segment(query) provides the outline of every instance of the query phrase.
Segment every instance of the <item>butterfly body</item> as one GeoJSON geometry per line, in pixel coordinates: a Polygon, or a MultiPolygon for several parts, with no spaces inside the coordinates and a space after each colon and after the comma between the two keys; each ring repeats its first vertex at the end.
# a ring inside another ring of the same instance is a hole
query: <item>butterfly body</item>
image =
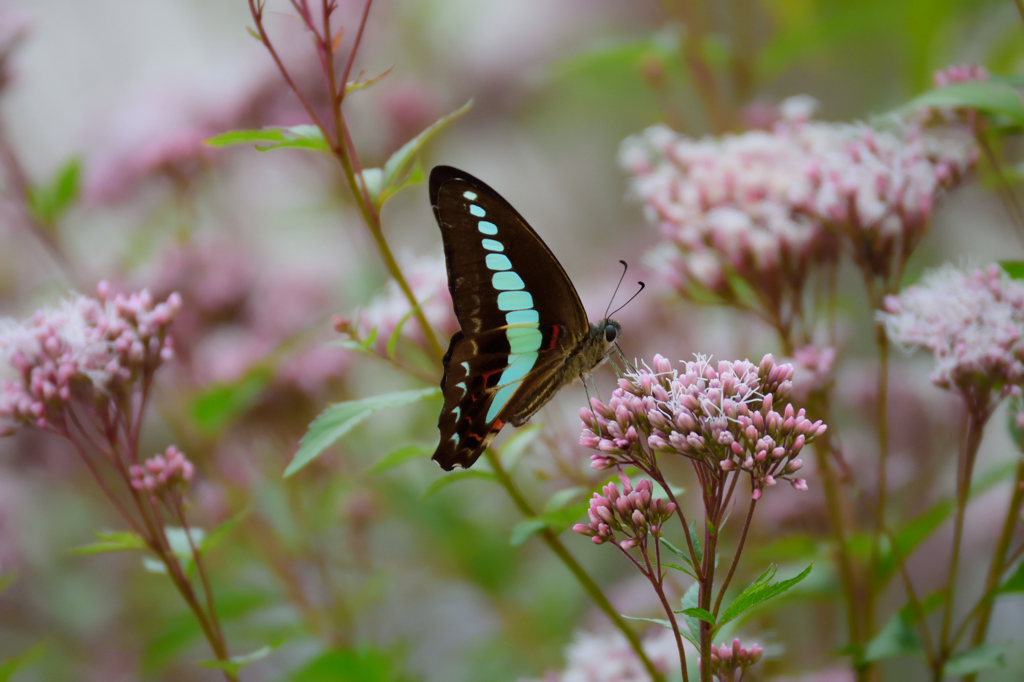
{"type": "Polygon", "coordinates": [[[452,167],[438,166],[430,174],[430,199],[442,234],[450,289],[461,330],[453,336],[443,362],[445,372],[441,382],[444,404],[438,423],[441,439],[433,458],[445,469],[471,466],[507,422],[519,427],[548,402],[559,389],[593,370],[604,361],[622,328],[610,318],[590,325],[574,287],[560,264],[534,230],[499,194],[477,178],[452,167]]]}

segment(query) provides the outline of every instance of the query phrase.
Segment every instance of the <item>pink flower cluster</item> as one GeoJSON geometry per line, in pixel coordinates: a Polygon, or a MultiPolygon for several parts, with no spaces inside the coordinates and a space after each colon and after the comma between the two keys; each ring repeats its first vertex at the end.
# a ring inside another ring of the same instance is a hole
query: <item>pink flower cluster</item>
{"type": "Polygon", "coordinates": [[[634,489],[628,476],[620,470],[619,475],[622,486],[621,492],[613,482],[603,487],[602,494],[594,493],[588,512],[590,523],[573,525],[574,532],[590,537],[595,544],[602,544],[610,541],[626,551],[648,540],[648,536],[660,537],[664,524],[676,510],[675,504],[661,499],[652,499],[654,488],[650,479],[641,479],[634,489]],[[615,533],[625,534],[625,540],[617,540],[615,533]]]}
{"type": "Polygon", "coordinates": [[[944,87],[953,84],[974,81],[987,81],[989,78],[989,74],[986,68],[977,64],[963,64],[961,65],[952,65],[944,69],[936,71],[933,75],[933,83],[938,87],[944,87]]]}
{"type": "Polygon", "coordinates": [[[0,384],[0,418],[31,426],[63,429],[67,405],[77,396],[88,401],[120,400],[129,396],[141,380],[147,379],[162,363],[173,358],[173,346],[167,330],[180,306],[180,296],[172,293],[165,302],[157,303],[147,291],[136,294],[111,296],[108,285],[101,283],[98,288],[99,299],[77,296],[56,309],[39,311],[29,320],[21,323],[0,319],[0,374],[5,364],[11,377],[0,384]]]}
{"type": "MultiPolygon", "coordinates": [[[[739,639],[734,639],[730,647],[723,644],[716,648],[712,644],[710,655],[712,677],[722,682],[741,682],[749,668],[760,660],[763,654],[763,648],[755,643],[744,649],[739,639]]],[[[697,662],[699,667],[703,665],[702,660],[697,662]]]]}
{"type": "MultiPolygon", "coordinates": [[[[578,633],[573,642],[566,650],[566,668],[562,673],[553,672],[544,677],[543,682],[650,682],[650,677],[635,653],[621,633],[616,632],[607,634],[587,633],[578,633]]],[[[656,668],[663,673],[679,669],[679,658],[673,633],[661,628],[643,641],[643,649],[656,668]]],[[[542,682],[523,680],[519,682],[542,682]]]]}
{"type": "MultiPolygon", "coordinates": [[[[458,327],[447,282],[447,274],[443,256],[424,256],[413,259],[405,259],[402,271],[417,300],[424,315],[434,329],[448,335],[454,334],[458,327]]],[[[395,281],[390,281],[383,292],[358,313],[356,327],[361,338],[366,338],[373,330],[377,330],[376,347],[381,353],[385,352],[388,339],[399,323],[410,314],[410,304],[395,281]]],[[[415,319],[406,319],[401,331],[402,337],[420,344],[424,341],[422,330],[415,319]]]]}
{"type": "Polygon", "coordinates": [[[134,465],[130,467],[131,487],[139,491],[158,492],[174,488],[178,486],[183,487],[187,486],[194,476],[194,466],[176,446],[172,445],[167,447],[162,455],[158,454],[145,461],[143,465],[134,465]]]}
{"type": "Polygon", "coordinates": [[[1010,278],[998,265],[968,271],[947,265],[927,273],[919,284],[907,288],[897,296],[888,296],[884,302],[884,311],[879,313],[891,341],[908,348],[923,348],[935,355],[936,367],[931,380],[939,387],[956,390],[990,400],[994,391],[1001,397],[1011,394],[1020,395],[1024,379],[1024,283],[1010,278]]]}
{"type": "Polygon", "coordinates": [[[728,280],[738,274],[760,297],[798,295],[811,267],[833,263],[837,235],[844,235],[870,247],[867,257],[874,270],[884,269],[895,252],[912,248],[923,234],[937,197],[962,179],[978,155],[968,131],[937,133],[916,125],[880,130],[861,124],[830,123],[810,120],[814,102],[805,97],[787,99],[780,108],[781,118],[770,131],[753,130],[739,135],[694,139],[658,125],[623,142],[619,161],[631,176],[631,190],[643,203],[648,220],[659,225],[667,244],[660,250],[666,276],[684,295],[696,284],[732,302],[739,296],[728,280]]]}
{"type": "Polygon", "coordinates": [[[792,390],[793,365],[776,363],[771,355],[766,355],[758,366],[748,361],[720,362],[714,368],[703,355],[675,370],[668,360],[657,354],[652,361],[653,369],[645,367],[625,373],[607,404],[592,398],[592,409],[581,409],[583,426],[580,444],[599,452],[590,458],[594,469],[633,464],[645,469],[652,465],[655,455],[683,455],[699,465],[699,470],[714,475],[740,470],[750,475],[754,499],[759,499],[763,488],[775,485],[778,480],[789,480],[796,489],[806,490],[806,481],[790,477],[803,466],[798,456],[803,447],[827,430],[821,420],[813,422],[788,402],[779,410],[774,409],[777,402],[781,407],[792,390]]]}

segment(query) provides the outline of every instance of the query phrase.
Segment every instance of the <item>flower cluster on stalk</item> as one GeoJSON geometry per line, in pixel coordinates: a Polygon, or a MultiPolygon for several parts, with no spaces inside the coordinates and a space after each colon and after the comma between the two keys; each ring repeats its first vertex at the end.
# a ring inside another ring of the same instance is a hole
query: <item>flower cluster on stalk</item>
{"type": "Polygon", "coordinates": [[[984,410],[1007,395],[1020,395],[1024,379],[1024,283],[1010,278],[998,265],[992,265],[967,271],[948,264],[927,273],[918,284],[908,287],[897,296],[885,297],[884,310],[879,313],[890,341],[907,348],[922,348],[931,352],[937,361],[931,380],[939,387],[960,392],[968,399],[970,404],[984,410]]]}
{"type": "MultiPolygon", "coordinates": [[[[710,660],[711,676],[720,682],[742,682],[748,669],[760,660],[763,654],[763,648],[757,644],[753,644],[746,648],[742,647],[739,639],[734,639],[731,646],[724,644],[717,647],[712,646],[710,650],[710,660]]],[[[699,659],[698,666],[703,667],[704,661],[699,659]]]]}
{"type": "Polygon", "coordinates": [[[76,296],[54,310],[39,311],[29,320],[19,323],[9,320],[0,321],[0,356],[5,362],[11,377],[0,384],[0,418],[12,425],[23,425],[64,433],[68,431],[69,407],[76,399],[101,411],[122,409],[136,391],[147,385],[158,367],[173,357],[173,343],[166,332],[180,306],[180,297],[173,293],[163,302],[158,302],[145,290],[138,294],[112,295],[107,284],[101,283],[98,288],[99,298],[76,296]]]}
{"type": "Polygon", "coordinates": [[[776,363],[769,353],[756,365],[748,361],[723,361],[714,366],[703,356],[676,369],[661,355],[654,356],[651,365],[625,372],[607,404],[592,398],[591,409],[581,409],[583,428],[580,444],[597,451],[590,459],[594,469],[634,465],[647,472],[656,468],[655,456],[680,455],[691,460],[705,484],[722,479],[728,472],[741,471],[749,476],[754,499],[760,498],[763,489],[785,479],[801,491],[807,488],[804,479],[792,477],[803,465],[798,456],[804,446],[827,430],[822,421],[811,421],[803,411],[786,402],[792,390],[793,365],[776,363]]]}
{"type": "Polygon", "coordinates": [[[590,524],[577,524],[572,528],[575,532],[590,537],[596,545],[611,541],[626,551],[638,545],[646,545],[649,536],[660,537],[665,523],[675,511],[676,505],[663,499],[653,499],[654,487],[649,479],[641,479],[634,488],[628,476],[620,471],[619,476],[622,486],[621,491],[614,482],[604,486],[601,493],[593,493],[588,512],[590,524]]]}
{"type": "Polygon", "coordinates": [[[749,305],[750,296],[756,297],[758,309],[778,326],[792,324],[810,273],[834,264],[839,237],[849,240],[856,263],[868,272],[888,279],[924,235],[936,201],[946,191],[959,183],[976,161],[977,153],[970,130],[958,128],[937,131],[914,120],[879,129],[865,125],[812,121],[814,101],[802,96],[782,103],[779,119],[769,131],[757,130],[714,138],[694,139],[658,125],[622,142],[619,161],[631,176],[631,190],[643,204],[648,221],[658,225],[666,242],[658,251],[664,275],[685,296],[693,295],[695,285],[734,305],[749,305]],[[747,286],[737,287],[736,277],[747,286]]]}
{"type": "Polygon", "coordinates": [[[174,493],[186,487],[191,481],[194,475],[194,466],[176,446],[172,445],[166,448],[164,453],[156,455],[148,459],[141,465],[134,465],[130,466],[131,487],[138,491],[146,491],[153,494],[157,494],[167,491],[174,493]]]}

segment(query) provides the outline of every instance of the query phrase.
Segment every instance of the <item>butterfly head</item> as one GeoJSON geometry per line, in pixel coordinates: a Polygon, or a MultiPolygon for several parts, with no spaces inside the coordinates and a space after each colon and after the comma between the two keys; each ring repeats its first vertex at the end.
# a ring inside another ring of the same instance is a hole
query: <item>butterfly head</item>
{"type": "Polygon", "coordinates": [[[596,368],[605,361],[621,335],[621,324],[609,318],[591,324],[590,333],[590,369],[596,368]]]}

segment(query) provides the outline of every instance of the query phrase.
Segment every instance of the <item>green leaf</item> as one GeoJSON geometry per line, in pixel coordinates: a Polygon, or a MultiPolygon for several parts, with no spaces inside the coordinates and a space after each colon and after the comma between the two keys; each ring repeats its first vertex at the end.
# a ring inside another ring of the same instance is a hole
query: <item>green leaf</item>
{"type": "Polygon", "coordinates": [[[715,616],[703,608],[695,607],[686,609],[682,613],[683,615],[695,618],[708,623],[714,627],[716,624],[715,616]]]}
{"type": "MultiPolygon", "coordinates": [[[[677,547],[663,537],[659,541],[661,545],[665,547],[683,561],[692,569],[694,568],[692,560],[689,552],[677,547]]],[[[695,551],[697,548],[695,544],[695,551]]]]}
{"type": "Polygon", "coordinates": [[[541,433],[542,425],[534,424],[516,430],[504,443],[499,452],[499,457],[503,468],[507,471],[512,471],[521,457],[541,433]]]}
{"type": "Polygon", "coordinates": [[[957,677],[972,674],[982,670],[999,667],[1005,665],[1005,655],[1006,645],[981,645],[953,656],[946,663],[943,669],[944,676],[951,677],[957,677]]]}
{"type": "Polygon", "coordinates": [[[771,565],[752,583],[738,595],[726,609],[720,618],[718,628],[747,611],[769,600],[786,592],[809,575],[813,567],[813,563],[802,572],[793,578],[775,583],[771,582],[777,571],[777,565],[771,565]]]}
{"type": "Polygon", "coordinates": [[[361,74],[356,80],[346,83],[344,94],[346,97],[352,92],[366,88],[378,82],[391,73],[394,68],[394,65],[378,75],[370,78],[364,78],[361,74]]]}
{"type": "Polygon", "coordinates": [[[222,147],[241,144],[255,144],[257,151],[267,151],[276,149],[291,148],[307,149],[323,152],[328,152],[329,148],[319,128],[313,125],[306,124],[289,127],[270,127],[258,130],[245,130],[231,131],[217,135],[206,140],[206,144],[215,147],[222,147]],[[269,143],[262,146],[257,143],[269,143]]]}
{"type": "MultiPolygon", "coordinates": [[[[939,501],[921,515],[907,523],[894,534],[897,552],[905,561],[921,543],[942,526],[955,510],[955,500],[948,498],[939,501]]],[[[1013,475],[1016,466],[1014,462],[1008,462],[993,467],[975,476],[970,491],[970,499],[982,494],[997,484],[1013,475]]],[[[896,569],[896,557],[891,547],[884,546],[878,562],[878,581],[883,585],[891,578],[896,569]]]]}
{"type": "Polygon", "coordinates": [[[866,646],[860,661],[864,663],[891,658],[906,656],[916,656],[923,653],[920,641],[915,631],[912,616],[901,608],[866,646]]]}
{"type": "Polygon", "coordinates": [[[673,629],[671,622],[665,619],[661,619],[627,616],[629,615],[621,614],[623,618],[630,620],[650,623],[659,625],[667,629],[673,629]]]}
{"type": "Polygon", "coordinates": [[[326,652],[299,670],[288,677],[289,682],[399,682],[403,679],[399,671],[400,663],[397,656],[375,649],[362,648],[358,649],[340,649],[326,652]]]}
{"type": "Polygon", "coordinates": [[[254,406],[265,388],[273,377],[273,371],[270,366],[262,364],[252,368],[237,380],[231,382],[211,384],[192,399],[189,412],[194,423],[201,432],[207,435],[215,435],[222,431],[236,419],[254,406]]]}
{"type": "Polygon", "coordinates": [[[388,358],[393,358],[397,344],[400,338],[402,330],[407,321],[421,309],[422,302],[419,302],[406,313],[400,319],[389,337],[386,347],[386,354],[388,358]]]}
{"type": "Polygon", "coordinates": [[[400,186],[412,169],[417,154],[427,141],[446,126],[469,111],[473,103],[470,99],[465,105],[451,113],[439,119],[418,135],[404,145],[391,156],[384,165],[383,172],[382,192],[400,186]]]}
{"type": "Polygon", "coordinates": [[[92,531],[93,536],[97,539],[96,543],[70,549],[70,553],[75,555],[86,556],[112,552],[144,550],[148,548],[143,538],[132,532],[124,531],[92,531]]]}
{"type": "Polygon", "coordinates": [[[432,482],[425,490],[423,496],[425,498],[431,496],[440,490],[450,485],[463,480],[472,479],[485,480],[497,483],[497,479],[493,473],[477,469],[458,471],[444,475],[432,482]]]}
{"type": "Polygon", "coordinates": [[[419,444],[407,444],[397,448],[379,460],[367,470],[369,474],[379,474],[397,467],[408,462],[421,459],[432,454],[435,448],[433,445],[419,444]]]}
{"type": "Polygon", "coordinates": [[[697,580],[696,575],[692,572],[690,568],[662,561],[661,566],[665,568],[670,568],[684,573],[695,580],[697,580]]]}
{"type": "MultiPolygon", "coordinates": [[[[544,509],[545,513],[554,511],[564,508],[576,498],[589,491],[587,488],[580,486],[574,486],[558,491],[552,495],[545,504],[544,509]]],[[[589,499],[587,503],[589,507],[589,499]]]]}
{"type": "Polygon", "coordinates": [[[0,682],[7,682],[12,679],[15,673],[19,670],[33,663],[43,656],[45,646],[43,643],[38,643],[15,657],[3,659],[0,663],[0,682]]]}
{"type": "Polygon", "coordinates": [[[383,206],[388,199],[402,189],[408,186],[421,183],[425,179],[425,174],[422,167],[417,160],[413,166],[412,170],[399,182],[393,185],[382,188],[377,196],[376,203],[378,207],[383,206]]]}
{"type": "Polygon", "coordinates": [[[1001,268],[1013,279],[1024,279],[1024,261],[1017,261],[1003,260],[998,262],[1001,268]]]}
{"type": "Polygon", "coordinates": [[[545,528],[549,528],[557,533],[561,533],[569,527],[571,523],[582,516],[589,506],[589,502],[581,502],[570,506],[566,506],[546,512],[536,517],[528,519],[516,525],[513,529],[510,544],[517,546],[526,541],[529,537],[545,528]]]}
{"type": "Polygon", "coordinates": [[[539,518],[531,518],[517,524],[513,527],[510,538],[510,546],[518,546],[526,542],[527,539],[533,535],[540,532],[548,527],[548,523],[543,519],[539,518]]]}
{"type": "MultiPolygon", "coordinates": [[[[214,529],[208,534],[200,539],[198,547],[201,554],[205,554],[220,545],[224,540],[249,514],[250,508],[246,507],[214,529]]],[[[193,536],[198,537],[194,530],[193,536]]]]}
{"type": "Polygon", "coordinates": [[[54,225],[71,206],[77,198],[79,193],[81,170],[81,161],[75,157],[62,164],[48,184],[29,188],[26,198],[28,210],[36,220],[48,226],[54,225]]]}
{"type": "Polygon", "coordinates": [[[1024,105],[1017,91],[1012,87],[1003,83],[988,81],[973,81],[953,84],[928,91],[898,109],[897,114],[924,108],[957,108],[974,109],[986,114],[1006,117],[1016,126],[1024,126],[1024,105]]]}
{"type": "Polygon", "coordinates": [[[13,572],[14,571],[1,575],[0,576],[0,594],[1,594],[14,583],[17,577],[17,573],[13,572]]]}
{"type": "Polygon", "coordinates": [[[688,638],[691,642],[700,642],[700,620],[687,612],[698,608],[700,584],[695,581],[687,590],[681,599],[681,613],[690,635],[688,638]]]}
{"type": "Polygon", "coordinates": [[[359,400],[336,403],[324,410],[312,423],[300,442],[300,446],[284,473],[285,478],[292,475],[307,465],[352,429],[374,413],[385,408],[395,408],[440,395],[440,390],[435,388],[392,393],[359,400]]]}
{"type": "Polygon", "coordinates": [[[248,654],[230,657],[228,661],[214,660],[206,660],[198,662],[199,666],[212,669],[222,670],[236,676],[241,669],[250,664],[266,657],[271,653],[274,647],[266,645],[248,654]]]}
{"type": "Polygon", "coordinates": [[[1018,564],[1016,571],[998,588],[998,593],[1024,593],[1024,560],[1018,564]]]}

